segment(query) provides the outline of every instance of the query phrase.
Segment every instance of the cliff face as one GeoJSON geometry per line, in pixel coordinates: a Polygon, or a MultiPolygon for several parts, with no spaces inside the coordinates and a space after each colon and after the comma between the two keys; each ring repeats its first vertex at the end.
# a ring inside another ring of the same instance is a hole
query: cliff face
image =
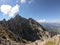
{"type": "Polygon", "coordinates": [[[5,19],[3,21],[0,21],[0,32],[1,32],[0,34],[0,37],[3,37],[5,40],[7,38],[17,42],[23,42],[26,43],[26,42],[31,41],[32,42],[32,41],[35,41],[39,39],[43,40],[44,38],[48,38],[50,35],[49,35],[49,32],[48,32],[42,27],[42,25],[39,24],[39,23],[34,20],[35,19],[29,18],[29,19],[23,18],[23,17],[21,17],[22,16],[16,15],[14,18],[12,18],[10,20],[7,21],[5,19]],[[2,33],[2,31],[5,33],[2,33]],[[2,33],[2,34],[1,34],[2,33]]]}

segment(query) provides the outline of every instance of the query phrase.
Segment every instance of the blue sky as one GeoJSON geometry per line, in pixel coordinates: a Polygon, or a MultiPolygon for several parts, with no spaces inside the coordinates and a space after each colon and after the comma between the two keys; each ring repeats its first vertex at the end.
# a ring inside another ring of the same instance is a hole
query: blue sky
{"type": "Polygon", "coordinates": [[[5,1],[1,0],[0,1],[0,20],[4,19],[3,18],[7,19],[11,19],[10,18],[15,16],[17,13],[21,15],[21,16],[26,18],[30,18],[30,17],[38,21],[43,22],[59,22],[60,24],[60,0],[3,0],[5,1]]]}

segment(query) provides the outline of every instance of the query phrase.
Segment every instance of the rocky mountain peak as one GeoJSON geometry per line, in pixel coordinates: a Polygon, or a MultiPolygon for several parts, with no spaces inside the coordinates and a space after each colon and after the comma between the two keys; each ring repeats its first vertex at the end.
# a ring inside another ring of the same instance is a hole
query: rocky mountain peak
{"type": "Polygon", "coordinates": [[[18,13],[14,18],[22,18],[18,13]]]}
{"type": "MultiPolygon", "coordinates": [[[[42,37],[49,37],[49,34],[46,34],[47,31],[45,30],[44,29],[38,22],[31,18],[27,19],[23,17],[21,17],[18,13],[15,17],[9,20],[4,23],[1,21],[2,25],[5,25],[3,26],[7,28],[9,33],[13,32],[11,33],[14,35],[18,35],[16,37],[22,38],[20,39],[24,40],[23,39],[27,41],[35,41],[39,39],[42,39],[42,37]],[[9,32],[10,31],[12,32],[9,32]]],[[[12,39],[15,38],[15,37],[10,38],[12,39]]],[[[16,39],[15,41],[17,41],[16,39]]],[[[8,35],[8,34],[7,33],[7,35],[8,35]]],[[[8,38],[8,37],[7,36],[7,38],[8,38]]],[[[20,41],[20,40],[19,39],[19,41],[20,41]]],[[[25,41],[23,41],[23,42],[24,42],[25,41]]]]}

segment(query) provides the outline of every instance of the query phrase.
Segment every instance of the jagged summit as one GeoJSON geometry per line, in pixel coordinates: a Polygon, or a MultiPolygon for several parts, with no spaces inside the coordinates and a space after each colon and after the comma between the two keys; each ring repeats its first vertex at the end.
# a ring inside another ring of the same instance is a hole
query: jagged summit
{"type": "Polygon", "coordinates": [[[18,13],[14,18],[22,18],[18,13]]]}

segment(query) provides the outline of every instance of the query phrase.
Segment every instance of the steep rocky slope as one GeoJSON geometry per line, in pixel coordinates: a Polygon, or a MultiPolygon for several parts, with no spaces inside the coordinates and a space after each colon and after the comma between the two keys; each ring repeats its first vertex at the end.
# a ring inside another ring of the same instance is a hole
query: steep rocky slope
{"type": "Polygon", "coordinates": [[[33,19],[31,18],[27,19],[22,17],[18,15],[14,16],[16,17],[9,19],[11,20],[6,21],[5,19],[2,21],[0,21],[0,37],[6,39],[7,41],[7,39],[17,42],[21,42],[19,43],[23,42],[21,43],[33,42],[37,40],[44,40],[46,38],[50,37],[49,32],[48,32],[44,29],[42,25],[41,25],[33,19]]]}

